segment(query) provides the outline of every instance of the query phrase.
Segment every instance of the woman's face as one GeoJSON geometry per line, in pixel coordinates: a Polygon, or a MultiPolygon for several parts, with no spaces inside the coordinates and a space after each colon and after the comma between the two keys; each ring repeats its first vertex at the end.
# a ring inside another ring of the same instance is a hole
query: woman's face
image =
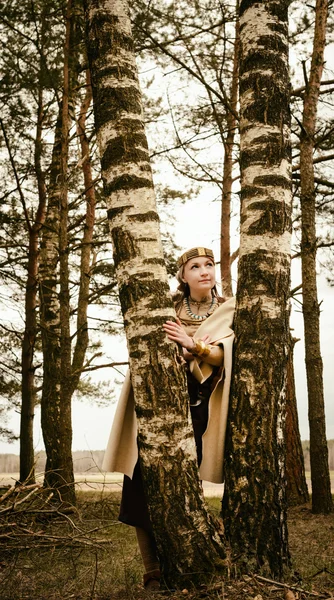
{"type": "Polygon", "coordinates": [[[203,296],[208,295],[215,284],[215,265],[212,259],[206,256],[202,256],[191,259],[185,264],[183,272],[183,281],[188,283],[190,290],[190,296],[199,295],[203,296]]]}

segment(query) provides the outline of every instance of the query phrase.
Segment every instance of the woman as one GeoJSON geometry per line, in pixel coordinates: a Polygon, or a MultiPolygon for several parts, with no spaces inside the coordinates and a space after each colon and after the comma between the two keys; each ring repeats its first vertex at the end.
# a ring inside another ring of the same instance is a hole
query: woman
{"type": "MultiPolygon", "coordinates": [[[[186,252],[178,260],[179,271],[177,275],[179,293],[175,296],[176,321],[167,321],[163,326],[168,338],[181,346],[186,369],[191,413],[201,479],[218,483],[223,481],[222,466],[229,393],[233,336],[232,325],[234,305],[234,298],[227,301],[218,297],[215,281],[215,264],[212,250],[198,246],[186,252]]],[[[131,383],[129,373],[125,381],[113,425],[103,465],[104,470],[121,472],[125,473],[119,520],[135,527],[145,569],[144,582],[146,589],[153,590],[159,587],[160,574],[153,533],[144,493],[138,460],[138,453],[136,439],[136,423],[131,383]]]]}

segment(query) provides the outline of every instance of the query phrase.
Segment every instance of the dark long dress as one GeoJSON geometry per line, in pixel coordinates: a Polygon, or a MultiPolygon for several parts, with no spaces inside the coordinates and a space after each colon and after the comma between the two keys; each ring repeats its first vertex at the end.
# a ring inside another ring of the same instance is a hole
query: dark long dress
{"type": "MultiPolygon", "coordinates": [[[[121,503],[120,507],[119,520],[124,523],[133,526],[139,527],[151,532],[152,528],[147,506],[140,469],[139,461],[137,461],[132,479],[125,475],[124,477],[121,503]]],[[[202,436],[206,429],[208,418],[208,404],[212,389],[219,369],[215,368],[211,376],[203,384],[199,384],[191,374],[187,371],[187,375],[188,391],[190,399],[190,407],[197,453],[198,465],[200,465],[202,458],[202,436]]]]}

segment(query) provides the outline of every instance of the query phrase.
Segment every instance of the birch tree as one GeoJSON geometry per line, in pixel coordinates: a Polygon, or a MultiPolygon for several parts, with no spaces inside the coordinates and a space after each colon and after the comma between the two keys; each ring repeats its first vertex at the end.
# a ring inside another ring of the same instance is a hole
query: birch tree
{"type": "Polygon", "coordinates": [[[185,375],[178,362],[176,346],[167,341],[161,326],[168,319],[175,319],[163,256],[147,143],[143,124],[142,107],[132,39],[128,4],[123,0],[88,0],[85,4],[87,31],[87,46],[92,78],[95,120],[100,152],[104,189],[107,200],[114,259],[127,340],[138,427],[138,439],[141,469],[164,578],[168,585],[183,584],[212,573],[219,558],[225,555],[218,526],[207,513],[198,477],[196,454],[188,408],[185,375]]]}
{"type": "Polygon", "coordinates": [[[234,369],[235,379],[232,388],[229,430],[226,453],[226,478],[223,502],[223,514],[226,533],[240,568],[250,570],[262,569],[280,578],[289,564],[289,557],[286,519],[284,425],[286,376],[289,340],[289,306],[291,214],[291,179],[288,44],[288,2],[277,3],[271,0],[262,3],[242,0],[240,6],[240,105],[241,231],[235,327],[236,337],[234,369]]]}

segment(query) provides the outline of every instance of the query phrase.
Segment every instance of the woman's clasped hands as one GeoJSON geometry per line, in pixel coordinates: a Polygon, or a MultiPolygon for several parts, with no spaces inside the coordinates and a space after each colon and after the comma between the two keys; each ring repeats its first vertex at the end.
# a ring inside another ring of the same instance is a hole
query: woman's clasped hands
{"type": "MultiPolygon", "coordinates": [[[[181,345],[183,349],[183,355],[186,360],[192,360],[194,357],[191,352],[195,345],[193,338],[188,335],[183,328],[181,323],[179,319],[176,319],[176,321],[168,321],[165,323],[163,325],[164,330],[170,340],[175,342],[181,345]]],[[[200,339],[206,344],[210,343],[210,335],[205,335],[200,339]]]]}

